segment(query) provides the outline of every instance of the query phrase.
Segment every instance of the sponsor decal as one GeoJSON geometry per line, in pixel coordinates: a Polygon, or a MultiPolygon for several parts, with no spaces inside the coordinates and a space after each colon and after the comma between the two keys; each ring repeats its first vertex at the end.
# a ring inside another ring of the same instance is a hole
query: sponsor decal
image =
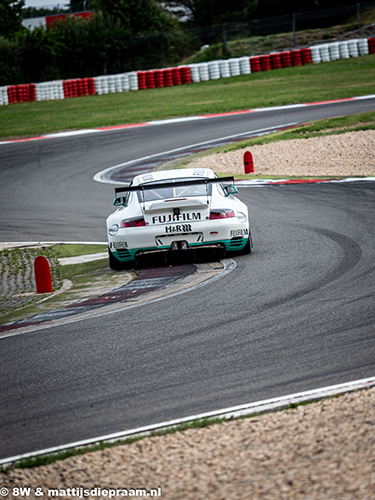
{"type": "Polygon", "coordinates": [[[112,248],[116,250],[117,249],[128,249],[128,243],[126,241],[123,241],[119,242],[111,242],[110,245],[111,250],[112,248]]]}
{"type": "Polygon", "coordinates": [[[154,216],[152,218],[152,223],[155,224],[162,224],[174,222],[188,221],[201,220],[201,213],[197,212],[199,213],[189,213],[173,214],[154,216]]]}
{"type": "Polygon", "coordinates": [[[248,229],[238,229],[236,230],[231,230],[230,233],[230,237],[243,236],[248,236],[248,229]]]}
{"type": "Polygon", "coordinates": [[[192,228],[191,224],[176,224],[178,225],[170,226],[166,226],[165,229],[167,234],[172,233],[181,233],[192,232],[192,228]]]}

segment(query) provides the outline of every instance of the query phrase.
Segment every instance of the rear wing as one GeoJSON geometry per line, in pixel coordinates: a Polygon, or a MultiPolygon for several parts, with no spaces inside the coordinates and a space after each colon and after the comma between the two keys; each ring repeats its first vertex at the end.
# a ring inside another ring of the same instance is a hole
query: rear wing
{"type": "Polygon", "coordinates": [[[228,182],[234,184],[234,176],[229,177],[213,178],[206,178],[194,179],[182,181],[175,180],[166,182],[150,182],[145,184],[134,186],[123,187],[115,188],[116,197],[118,193],[140,191],[157,189],[164,188],[175,187],[176,185],[181,186],[189,186],[193,185],[202,184],[223,183],[228,182]]]}

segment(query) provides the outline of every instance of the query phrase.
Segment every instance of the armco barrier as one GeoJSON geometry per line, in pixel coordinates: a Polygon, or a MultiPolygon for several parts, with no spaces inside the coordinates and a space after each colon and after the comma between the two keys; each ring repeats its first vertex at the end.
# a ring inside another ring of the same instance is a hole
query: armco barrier
{"type": "Polygon", "coordinates": [[[304,48],[249,57],[232,58],[228,59],[194,64],[172,68],[125,73],[70,80],[6,86],[0,87],[0,105],[4,105],[22,102],[61,99],[75,97],[141,90],[151,88],[203,82],[211,79],[226,78],[234,76],[314,63],[326,62],[375,53],[375,36],[367,39],[355,39],[316,45],[309,48],[304,48]]]}

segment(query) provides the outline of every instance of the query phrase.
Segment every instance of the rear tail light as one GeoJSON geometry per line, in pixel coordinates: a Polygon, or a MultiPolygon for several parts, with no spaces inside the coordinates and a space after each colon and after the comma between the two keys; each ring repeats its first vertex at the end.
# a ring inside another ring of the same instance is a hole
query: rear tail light
{"type": "Polygon", "coordinates": [[[143,217],[139,217],[139,218],[126,219],[121,221],[121,228],[137,227],[146,226],[146,225],[145,221],[143,217]]]}
{"type": "Polygon", "coordinates": [[[209,219],[212,220],[230,218],[235,217],[234,211],[229,209],[222,209],[218,210],[214,210],[210,212],[210,216],[209,219]]]}

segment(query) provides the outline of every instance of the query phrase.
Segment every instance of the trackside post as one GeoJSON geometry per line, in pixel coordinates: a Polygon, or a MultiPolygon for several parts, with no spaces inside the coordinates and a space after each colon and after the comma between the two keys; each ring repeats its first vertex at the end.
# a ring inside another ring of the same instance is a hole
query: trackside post
{"type": "Polygon", "coordinates": [[[51,276],[49,263],[45,256],[37,256],[34,262],[35,281],[36,280],[37,293],[49,293],[53,292],[51,276]]]}
{"type": "Polygon", "coordinates": [[[253,159],[252,155],[250,151],[246,151],[244,154],[244,170],[245,174],[253,173],[254,172],[254,168],[253,159]]]}

